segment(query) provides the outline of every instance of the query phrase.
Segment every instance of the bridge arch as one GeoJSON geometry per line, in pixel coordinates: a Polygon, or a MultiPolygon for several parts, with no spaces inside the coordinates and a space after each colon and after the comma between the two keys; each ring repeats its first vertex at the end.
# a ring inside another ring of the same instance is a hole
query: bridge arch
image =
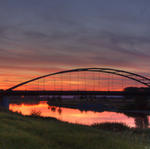
{"type": "Polygon", "coordinates": [[[144,76],[134,73],[122,70],[115,69],[109,68],[77,68],[79,69],[74,69],[62,71],[57,72],[53,73],[52,73],[38,77],[32,79],[18,84],[6,90],[6,91],[10,91],[24,85],[34,81],[39,80],[43,78],[44,78],[56,75],[68,73],[88,71],[91,72],[97,72],[108,73],[116,75],[130,79],[140,83],[143,85],[147,86],[145,87],[150,87],[150,79],[144,76]]]}

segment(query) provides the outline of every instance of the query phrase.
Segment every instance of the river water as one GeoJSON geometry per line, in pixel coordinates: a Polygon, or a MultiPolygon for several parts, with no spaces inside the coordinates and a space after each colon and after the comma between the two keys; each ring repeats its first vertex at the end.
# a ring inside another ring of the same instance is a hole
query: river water
{"type": "Polygon", "coordinates": [[[91,125],[97,123],[102,123],[106,122],[113,123],[111,122],[119,123],[123,123],[130,127],[139,127],[137,128],[149,127],[150,116],[138,116],[134,117],[126,115],[126,114],[114,112],[105,111],[101,112],[87,111],[81,111],[77,109],[69,108],[58,107],[49,105],[47,101],[40,101],[37,103],[28,103],[24,102],[17,104],[19,103],[10,103],[9,106],[9,110],[16,112],[18,112],[24,115],[30,115],[34,113],[38,113],[40,116],[47,117],[52,117],[62,121],[67,121],[65,122],[80,124],[87,125],[91,125]]]}

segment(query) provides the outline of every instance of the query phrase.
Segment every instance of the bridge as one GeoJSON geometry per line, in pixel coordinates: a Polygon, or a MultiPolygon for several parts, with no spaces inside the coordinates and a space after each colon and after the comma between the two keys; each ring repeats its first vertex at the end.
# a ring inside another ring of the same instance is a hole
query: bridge
{"type": "Polygon", "coordinates": [[[144,94],[149,95],[149,89],[145,92],[139,92],[135,91],[131,92],[125,92],[124,89],[128,87],[150,88],[150,79],[142,75],[127,71],[109,68],[81,68],[77,69],[74,69],[56,72],[34,78],[20,83],[15,85],[0,93],[1,95],[1,99],[7,96],[18,96],[25,95],[23,96],[32,95],[127,95],[131,94],[135,95],[137,94],[142,95],[144,94]]]}
{"type": "MultiPolygon", "coordinates": [[[[139,83],[148,87],[150,87],[150,79],[144,76],[134,73],[121,70],[108,68],[81,68],[79,69],[75,69],[63,71],[57,72],[55,73],[51,73],[43,76],[37,77],[32,79],[18,84],[6,90],[7,91],[9,91],[15,89],[19,87],[27,84],[41,79],[46,78],[53,76],[69,73],[82,72],[95,72],[104,73],[111,74],[124,77],[139,83]]],[[[95,75],[94,78],[92,79],[95,79],[95,75]]]]}
{"type": "Polygon", "coordinates": [[[7,96],[40,96],[44,95],[49,96],[58,96],[56,95],[63,96],[73,96],[71,95],[75,96],[79,95],[80,96],[95,96],[99,95],[104,96],[150,96],[150,92],[148,91],[141,91],[143,92],[139,91],[140,92],[134,91],[130,92],[124,91],[35,91],[37,90],[31,91],[23,91],[17,90],[19,91],[9,91],[9,95],[8,93],[7,96]]]}

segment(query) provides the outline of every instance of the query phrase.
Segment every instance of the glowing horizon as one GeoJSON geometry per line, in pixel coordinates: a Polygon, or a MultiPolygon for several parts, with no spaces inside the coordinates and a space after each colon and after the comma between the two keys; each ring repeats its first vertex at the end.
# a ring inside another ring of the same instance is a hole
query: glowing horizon
{"type": "MultiPolygon", "coordinates": [[[[141,84],[129,79],[111,74],[107,74],[100,72],[96,73],[98,72],[74,72],[76,73],[71,73],[56,75],[34,81],[30,83],[24,85],[15,89],[16,90],[76,90],[93,91],[109,91],[107,90],[116,91],[120,91],[127,87],[143,87],[145,86],[141,84]]],[[[24,75],[22,75],[22,78],[21,82],[13,81],[9,83],[11,84],[5,86],[5,89],[7,89],[22,82],[29,80],[29,79],[24,80],[24,75]]],[[[2,86],[4,84],[1,84],[1,88],[2,86]]],[[[33,77],[36,78],[37,76],[33,77]]]]}

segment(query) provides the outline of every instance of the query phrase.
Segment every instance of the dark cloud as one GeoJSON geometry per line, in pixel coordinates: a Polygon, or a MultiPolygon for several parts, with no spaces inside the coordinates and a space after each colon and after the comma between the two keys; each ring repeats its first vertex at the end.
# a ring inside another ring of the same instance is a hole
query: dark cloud
{"type": "Polygon", "coordinates": [[[150,56],[149,52],[150,44],[150,32],[149,27],[150,23],[149,18],[150,13],[149,6],[150,2],[146,0],[142,1],[138,0],[129,1],[119,0],[115,1],[99,0],[92,1],[88,0],[79,1],[67,0],[62,1],[58,0],[52,1],[44,1],[38,0],[24,1],[15,0],[13,1],[3,1],[0,6],[0,67],[3,68],[18,70],[29,70],[33,69],[41,72],[45,69],[48,70],[53,67],[60,68],[65,68],[89,66],[101,66],[122,67],[128,69],[134,69],[144,71],[149,68],[150,56]]]}

